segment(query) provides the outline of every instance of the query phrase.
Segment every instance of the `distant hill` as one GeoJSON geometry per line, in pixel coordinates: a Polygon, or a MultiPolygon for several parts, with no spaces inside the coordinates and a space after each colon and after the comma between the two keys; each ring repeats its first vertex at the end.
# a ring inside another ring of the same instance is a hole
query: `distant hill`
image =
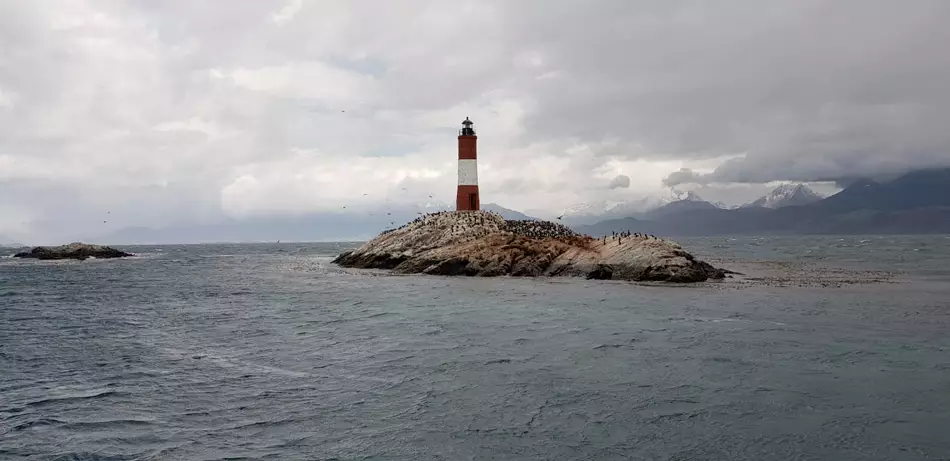
{"type": "Polygon", "coordinates": [[[869,180],[861,180],[852,184],[841,192],[820,202],[819,206],[825,210],[840,212],[864,209],[884,211],[893,211],[932,207],[950,207],[950,168],[947,169],[914,171],[886,183],[879,183],[869,180]]]}
{"type": "Polygon", "coordinates": [[[488,203],[481,206],[481,210],[497,213],[507,220],[528,220],[537,221],[538,219],[517,211],[509,209],[493,203],[488,203]]]}
{"type": "Polygon", "coordinates": [[[2,236],[0,236],[0,248],[20,248],[25,246],[19,243],[15,243],[12,239],[2,236]]]}
{"type": "Polygon", "coordinates": [[[796,206],[805,205],[819,201],[822,197],[803,184],[788,184],[777,187],[769,194],[760,198],[749,204],[749,206],[755,206],[773,209],[776,209],[788,206],[796,206]]]}
{"type": "Polygon", "coordinates": [[[644,198],[620,201],[609,201],[605,200],[572,205],[562,211],[560,222],[566,225],[586,225],[605,220],[632,217],[642,217],[644,213],[669,203],[671,199],[656,197],[642,197],[644,198]]]}
{"type": "MultiPolygon", "coordinates": [[[[163,228],[129,227],[104,235],[88,237],[84,240],[116,245],[129,244],[218,243],[231,242],[318,241],[359,241],[371,239],[384,230],[402,225],[423,214],[454,209],[454,207],[444,203],[433,202],[422,205],[407,205],[361,212],[316,213],[294,216],[263,216],[240,219],[228,219],[208,224],[180,224],[163,228]]],[[[482,206],[485,210],[499,213],[506,219],[531,220],[536,219],[519,212],[490,203],[482,206]]]]}
{"type": "Polygon", "coordinates": [[[574,226],[575,230],[596,236],[622,230],[672,236],[679,235],[770,234],[917,234],[950,233],[950,168],[910,172],[884,184],[868,180],[856,180],[838,194],[803,205],[790,205],[773,208],[756,206],[727,210],[717,208],[710,204],[682,204],[680,209],[671,209],[668,205],[664,212],[649,215],[649,220],[633,219],[609,220],[586,226],[574,226]]]}

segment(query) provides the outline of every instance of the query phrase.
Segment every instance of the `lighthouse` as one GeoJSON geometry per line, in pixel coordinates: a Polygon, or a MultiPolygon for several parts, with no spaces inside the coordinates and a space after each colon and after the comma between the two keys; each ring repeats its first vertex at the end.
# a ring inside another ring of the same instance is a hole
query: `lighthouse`
{"type": "Polygon", "coordinates": [[[475,211],[480,209],[477,172],[477,151],[476,147],[477,137],[471,120],[467,117],[462,123],[463,127],[459,130],[458,143],[458,177],[457,200],[457,211],[475,211]]]}

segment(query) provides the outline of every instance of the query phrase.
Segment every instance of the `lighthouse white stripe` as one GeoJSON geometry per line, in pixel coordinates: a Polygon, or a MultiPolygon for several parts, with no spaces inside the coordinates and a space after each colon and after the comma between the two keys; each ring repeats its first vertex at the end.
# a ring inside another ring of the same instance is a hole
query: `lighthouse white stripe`
{"type": "Polygon", "coordinates": [[[473,159],[460,159],[458,165],[458,185],[478,185],[477,176],[477,161],[473,159]]]}

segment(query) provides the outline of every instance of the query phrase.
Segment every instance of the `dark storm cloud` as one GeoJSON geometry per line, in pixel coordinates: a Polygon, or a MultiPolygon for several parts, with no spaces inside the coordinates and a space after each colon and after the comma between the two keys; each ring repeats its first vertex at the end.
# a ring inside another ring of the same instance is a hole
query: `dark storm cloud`
{"type": "Polygon", "coordinates": [[[706,183],[702,175],[695,172],[688,168],[682,168],[675,172],[672,173],[662,181],[665,186],[672,187],[683,184],[704,184],[706,183]]]}
{"type": "Polygon", "coordinates": [[[608,189],[612,190],[622,188],[629,188],[631,181],[629,176],[625,175],[618,175],[612,179],[608,185],[608,189]]]}
{"type": "Polygon", "coordinates": [[[586,139],[613,137],[642,144],[649,153],[669,158],[692,159],[744,154],[709,177],[709,181],[762,181],[782,179],[803,179],[950,164],[950,116],[944,109],[950,102],[950,55],[943,50],[950,41],[950,1],[804,1],[788,2],[736,1],[634,2],[592,2],[582,12],[570,7],[571,2],[549,3],[544,14],[529,18],[524,8],[526,25],[519,27],[520,40],[536,46],[553,76],[530,84],[539,106],[526,121],[531,136],[574,136],[586,139]],[[569,23],[591,27],[560,27],[569,23]]]}

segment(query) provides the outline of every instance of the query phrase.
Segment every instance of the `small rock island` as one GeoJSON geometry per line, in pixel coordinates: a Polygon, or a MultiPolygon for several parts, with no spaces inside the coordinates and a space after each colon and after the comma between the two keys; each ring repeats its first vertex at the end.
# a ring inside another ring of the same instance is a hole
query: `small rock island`
{"type": "Polygon", "coordinates": [[[44,260],[54,260],[69,259],[84,260],[91,257],[99,259],[127,257],[135,255],[106,246],[104,246],[75,242],[65,245],[50,247],[39,246],[34,248],[28,252],[21,252],[14,255],[15,258],[24,258],[44,260]]]}
{"type": "Polygon", "coordinates": [[[489,276],[573,276],[597,279],[685,283],[724,278],[727,272],[695,258],[675,242],[650,236],[630,235],[595,238],[577,233],[562,225],[544,221],[505,220],[499,215],[484,211],[453,211],[426,215],[396,229],[385,231],[356,250],[339,255],[333,262],[343,267],[389,269],[397,273],[417,273],[439,275],[489,276]]]}

